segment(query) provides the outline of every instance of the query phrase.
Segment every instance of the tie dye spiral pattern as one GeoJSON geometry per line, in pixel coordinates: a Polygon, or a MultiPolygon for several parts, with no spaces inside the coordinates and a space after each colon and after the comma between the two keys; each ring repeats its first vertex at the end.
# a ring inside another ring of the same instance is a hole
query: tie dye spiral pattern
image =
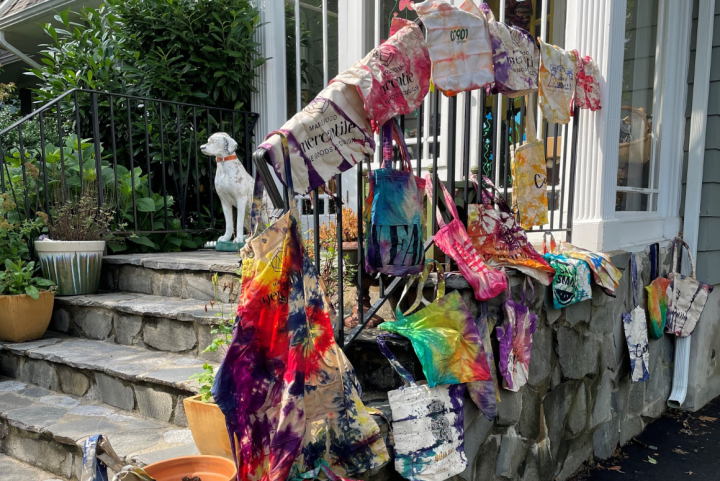
{"type": "Polygon", "coordinates": [[[530,311],[530,304],[534,295],[534,287],[526,276],[525,283],[530,283],[533,294],[525,306],[526,294],[524,283],[522,302],[517,302],[512,299],[510,289],[506,293],[506,300],[503,307],[505,318],[503,324],[496,328],[499,345],[499,352],[500,358],[499,362],[500,372],[504,380],[504,387],[511,391],[516,392],[528,382],[529,368],[534,333],[537,326],[537,316],[530,311]]]}

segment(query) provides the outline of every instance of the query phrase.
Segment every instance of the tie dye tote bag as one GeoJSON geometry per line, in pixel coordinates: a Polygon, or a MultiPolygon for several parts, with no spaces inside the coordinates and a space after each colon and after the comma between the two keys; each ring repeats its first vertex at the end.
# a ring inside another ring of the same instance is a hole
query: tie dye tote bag
{"type": "Polygon", "coordinates": [[[576,70],[577,60],[574,51],[566,51],[554,45],[548,44],[540,40],[541,64],[539,74],[539,104],[543,115],[549,122],[557,124],[567,124],[571,117],[571,105],[576,89],[576,70]]]}
{"type": "Polygon", "coordinates": [[[465,384],[442,384],[432,387],[428,384],[416,384],[414,378],[401,364],[387,346],[385,339],[394,335],[386,334],[377,337],[378,347],[406,384],[399,389],[387,392],[392,415],[393,436],[395,443],[394,450],[396,471],[405,478],[412,481],[442,481],[464,471],[467,466],[467,460],[464,450],[464,422],[463,399],[465,384]]]}
{"type": "Polygon", "coordinates": [[[480,187],[474,174],[471,174],[471,181],[475,186],[478,198],[482,202],[475,204],[468,204],[468,234],[474,246],[487,265],[495,268],[510,267],[536,279],[543,285],[549,285],[555,272],[543,257],[534,248],[528,241],[526,233],[516,222],[514,213],[492,183],[487,177],[483,177],[483,183],[489,190],[480,187]]]}
{"type": "MultiPolygon", "coordinates": [[[[437,209],[437,221],[439,229],[433,238],[435,245],[456,262],[461,273],[473,289],[475,297],[479,301],[489,300],[504,291],[506,287],[506,279],[504,273],[486,265],[480,255],[471,242],[464,224],[460,221],[458,212],[453,199],[442,182],[438,181],[443,193],[443,197],[447,208],[452,217],[451,221],[446,224],[443,219],[439,207],[437,209]]],[[[426,174],[425,181],[425,187],[429,199],[433,199],[433,179],[430,174],[426,174]]]]}
{"type": "Polygon", "coordinates": [[[426,37],[432,65],[432,79],[435,86],[447,96],[453,96],[460,92],[478,89],[494,81],[492,51],[487,24],[484,17],[464,11],[443,0],[428,0],[414,5],[414,9],[426,27],[426,37]]]}
{"type": "Polygon", "coordinates": [[[592,252],[575,246],[567,242],[561,241],[559,247],[559,252],[568,257],[584,261],[588,264],[593,274],[593,277],[598,287],[611,297],[615,296],[614,292],[619,284],[622,274],[612,263],[608,255],[601,252],[592,252]]]}
{"type": "Polygon", "coordinates": [[[637,268],[636,255],[634,252],[631,256],[632,290],[633,290],[633,302],[635,307],[631,313],[623,313],[623,325],[629,352],[631,367],[631,378],[632,382],[642,382],[649,379],[649,347],[647,325],[644,309],[639,304],[639,296],[637,283],[638,275],[637,268]]]}
{"type": "Polygon", "coordinates": [[[375,146],[370,124],[365,113],[362,99],[353,87],[339,83],[330,85],[318,94],[306,107],[296,114],[277,131],[268,135],[260,147],[266,150],[270,158],[271,164],[281,182],[288,186],[285,163],[287,158],[283,154],[281,132],[287,139],[291,167],[292,183],[297,193],[304,194],[324,184],[336,174],[341,173],[374,154],[375,146]]]}
{"type": "Polygon", "coordinates": [[[394,276],[401,276],[418,273],[423,270],[425,257],[424,242],[425,234],[422,214],[424,197],[425,181],[413,174],[409,159],[409,154],[402,135],[395,122],[391,120],[383,126],[383,161],[382,168],[368,173],[369,193],[364,207],[365,259],[365,269],[371,273],[378,272],[394,276]],[[395,170],[392,166],[392,144],[393,136],[400,148],[402,160],[402,170],[395,170]]]}
{"type": "Polygon", "coordinates": [[[497,22],[491,9],[487,3],[483,3],[480,8],[487,19],[493,53],[494,75],[495,80],[490,89],[491,93],[499,93],[511,98],[519,97],[538,90],[538,69],[540,64],[539,51],[534,39],[530,33],[520,28],[497,22]]]}
{"type": "Polygon", "coordinates": [[[397,17],[392,20],[389,39],[374,49],[363,59],[357,62],[349,69],[335,77],[330,83],[339,82],[355,86],[363,100],[367,115],[378,128],[396,116],[411,113],[421,104],[429,91],[431,68],[431,62],[425,38],[420,27],[411,21],[397,17]]]}
{"type": "Polygon", "coordinates": [[[673,271],[669,274],[670,282],[667,291],[668,302],[666,328],[666,332],[681,337],[686,337],[692,334],[703,311],[709,295],[713,291],[713,286],[698,281],[695,276],[696,270],[695,263],[690,250],[685,241],[678,237],[673,242],[673,271]],[[689,276],[682,275],[678,270],[678,255],[684,245],[691,265],[691,272],[689,276]]]}
{"type": "Polygon", "coordinates": [[[496,406],[489,364],[478,329],[470,312],[457,291],[445,295],[445,283],[442,265],[432,260],[428,260],[418,283],[417,293],[414,304],[404,313],[398,308],[416,278],[412,275],[407,283],[396,308],[396,321],[381,324],[379,329],[401,335],[410,340],[423,368],[424,373],[430,387],[440,384],[468,383],[469,394],[487,418],[492,419],[496,414],[496,406]],[[429,269],[434,263],[438,273],[437,296],[433,302],[429,302],[423,298],[422,291],[429,274],[429,269]],[[421,303],[426,306],[414,313],[421,303]]]}
{"type": "Polygon", "coordinates": [[[666,323],[667,311],[667,289],[670,283],[670,279],[659,277],[660,272],[659,265],[659,244],[652,244],[650,248],[651,282],[646,288],[647,294],[647,300],[649,316],[648,321],[648,335],[654,339],[659,339],[664,333],[666,323]]]}
{"type": "Polygon", "coordinates": [[[544,235],[543,244],[543,251],[544,257],[556,272],[551,285],[554,309],[560,309],[575,303],[592,298],[591,281],[591,270],[585,261],[566,256],[558,252],[553,235],[547,231],[544,235]],[[549,252],[546,242],[548,235],[551,239],[549,252]]]}
{"type": "Polygon", "coordinates": [[[537,316],[531,312],[530,306],[534,297],[534,287],[529,278],[525,277],[523,285],[522,301],[518,303],[512,299],[510,288],[506,291],[506,300],[503,306],[503,310],[505,317],[503,323],[496,328],[499,345],[499,368],[504,380],[504,387],[511,391],[516,392],[527,383],[533,338],[537,325],[537,316]],[[526,304],[526,284],[530,284],[531,294],[526,304]]]}
{"type": "Polygon", "coordinates": [[[598,66],[594,59],[588,56],[580,57],[578,50],[573,50],[577,60],[576,78],[575,95],[574,104],[581,109],[588,109],[592,111],[596,111],[601,109],[600,87],[599,84],[600,74],[598,66]]]}
{"type": "MultiPolygon", "coordinates": [[[[312,470],[317,460],[323,459],[334,472],[343,477],[354,476],[388,461],[389,457],[381,431],[361,401],[361,390],[353,368],[335,341],[330,319],[333,312],[313,263],[304,252],[296,207],[293,201],[289,212],[261,233],[255,233],[242,250],[242,284],[232,342],[218,371],[212,390],[213,397],[225,416],[233,453],[237,453],[238,480],[286,481],[293,468],[300,474],[312,470]]],[[[261,202],[262,187],[256,186],[253,208],[261,202]]],[[[288,144],[283,143],[286,157],[288,144]]]]}
{"type": "Polygon", "coordinates": [[[542,140],[536,138],[536,131],[534,117],[534,104],[530,102],[530,96],[526,97],[527,113],[526,131],[527,141],[523,144],[518,143],[511,146],[511,168],[513,183],[513,198],[517,207],[519,223],[523,229],[529,229],[535,226],[542,226],[548,223],[547,176],[545,149],[542,140]]]}

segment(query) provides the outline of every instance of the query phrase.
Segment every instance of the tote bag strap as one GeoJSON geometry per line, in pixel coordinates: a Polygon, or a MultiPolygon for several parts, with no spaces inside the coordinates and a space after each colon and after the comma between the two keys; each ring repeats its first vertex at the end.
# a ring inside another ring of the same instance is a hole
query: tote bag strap
{"type": "Polygon", "coordinates": [[[531,102],[532,94],[525,95],[526,111],[526,129],[527,141],[530,142],[537,140],[536,133],[535,117],[534,116],[535,104],[531,102]]]}
{"type": "MultiPolygon", "coordinates": [[[[438,182],[443,192],[446,206],[455,220],[459,220],[459,215],[456,206],[452,197],[443,183],[438,178],[438,182]]],[[[425,187],[428,199],[433,199],[433,181],[432,177],[429,173],[425,175],[425,187]]],[[[438,225],[441,229],[446,225],[442,217],[439,207],[436,207],[437,211],[437,219],[438,225]]]]}
{"type": "Polygon", "coordinates": [[[632,280],[633,300],[634,306],[637,307],[639,306],[638,294],[637,275],[637,266],[636,253],[631,253],[631,266],[632,280]]]}
{"type": "Polygon", "coordinates": [[[691,267],[691,272],[689,277],[695,279],[696,277],[696,267],[695,262],[690,249],[688,245],[684,240],[677,236],[673,241],[673,266],[672,268],[674,273],[679,273],[678,266],[679,259],[678,258],[678,254],[682,249],[683,245],[687,251],[688,257],[690,261],[691,267]],[[679,247],[678,244],[682,244],[679,247]]]}
{"type": "Polygon", "coordinates": [[[534,289],[534,285],[530,277],[526,275],[523,283],[523,287],[522,300],[523,305],[526,305],[529,307],[534,299],[535,295],[534,289]],[[531,291],[530,297],[527,300],[527,305],[526,303],[526,288],[529,283],[531,291]]]}
{"type": "Polygon", "coordinates": [[[420,304],[428,305],[432,303],[423,297],[423,289],[429,275],[430,267],[434,264],[436,267],[438,275],[438,281],[435,299],[442,298],[445,294],[445,286],[444,269],[440,263],[432,259],[427,259],[423,272],[421,273],[417,288],[416,298],[412,306],[401,315],[399,306],[416,278],[416,275],[411,275],[408,280],[396,306],[396,315],[399,319],[414,311],[420,304]]]}
{"type": "Polygon", "coordinates": [[[412,172],[412,167],[410,163],[410,155],[404,137],[395,120],[388,120],[382,127],[383,138],[382,153],[383,159],[382,164],[382,168],[388,168],[392,169],[393,155],[393,139],[397,145],[400,151],[402,163],[402,170],[412,172]]]}
{"type": "Polygon", "coordinates": [[[382,353],[387,359],[396,372],[402,377],[406,384],[406,385],[415,386],[415,381],[413,377],[404,367],[386,345],[386,339],[392,338],[397,339],[404,339],[403,337],[396,334],[379,334],[376,339],[379,348],[382,353]]]}
{"type": "Polygon", "coordinates": [[[650,246],[650,251],[649,253],[651,269],[651,274],[650,281],[655,280],[659,275],[659,243],[655,243],[650,246]]]}
{"type": "Polygon", "coordinates": [[[545,231],[543,235],[543,254],[552,253],[554,253],[557,248],[556,242],[554,238],[554,235],[549,231],[545,231]],[[548,251],[547,246],[547,239],[548,235],[550,238],[550,251],[548,251]]]}

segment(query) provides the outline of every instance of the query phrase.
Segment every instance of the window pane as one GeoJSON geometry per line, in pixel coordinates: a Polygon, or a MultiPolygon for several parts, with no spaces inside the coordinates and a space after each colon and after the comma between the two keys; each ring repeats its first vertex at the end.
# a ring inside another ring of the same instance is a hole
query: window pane
{"type": "MultiPolygon", "coordinates": [[[[627,0],[622,98],[620,115],[618,185],[642,188],[652,188],[650,177],[654,160],[651,152],[654,90],[655,82],[658,8],[659,0],[627,0]]],[[[634,194],[622,195],[618,192],[616,210],[646,210],[647,202],[647,194],[634,194]]]]}
{"type": "Polygon", "coordinates": [[[618,192],[616,196],[616,211],[647,211],[648,194],[637,193],[633,192],[618,192]]]}

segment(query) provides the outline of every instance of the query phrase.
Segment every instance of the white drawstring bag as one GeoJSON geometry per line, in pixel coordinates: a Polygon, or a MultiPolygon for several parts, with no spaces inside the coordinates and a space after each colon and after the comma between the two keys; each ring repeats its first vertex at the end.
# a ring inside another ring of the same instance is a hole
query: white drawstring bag
{"type": "Polygon", "coordinates": [[[470,2],[480,16],[455,7],[445,0],[428,0],[422,3],[416,3],[414,8],[426,28],[426,38],[432,65],[432,79],[435,86],[447,96],[453,96],[460,92],[478,89],[494,81],[492,51],[487,23],[479,10],[470,2]]]}
{"type": "Polygon", "coordinates": [[[464,471],[468,465],[464,450],[464,424],[463,397],[465,390],[465,384],[451,384],[437,385],[431,389],[427,384],[416,384],[413,377],[401,364],[386,346],[385,339],[399,336],[391,334],[377,336],[378,346],[395,370],[404,379],[405,386],[387,393],[392,414],[392,423],[395,446],[395,468],[398,473],[410,481],[442,481],[464,471]]]}

